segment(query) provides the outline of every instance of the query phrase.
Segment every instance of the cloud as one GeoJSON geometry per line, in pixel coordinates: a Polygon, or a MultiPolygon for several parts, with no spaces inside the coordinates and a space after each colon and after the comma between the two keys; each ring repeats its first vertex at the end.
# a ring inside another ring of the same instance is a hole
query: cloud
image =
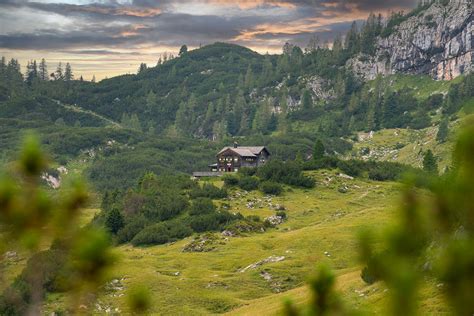
{"type": "Polygon", "coordinates": [[[314,34],[328,40],[348,29],[352,21],[364,19],[371,12],[397,10],[414,7],[416,0],[222,0],[11,0],[0,0],[0,51],[42,51],[55,50],[69,56],[97,56],[101,58],[126,55],[145,58],[151,51],[155,56],[158,51],[176,51],[183,44],[193,47],[218,41],[230,42],[247,46],[261,52],[270,51],[277,52],[287,40],[303,47],[314,34]]]}

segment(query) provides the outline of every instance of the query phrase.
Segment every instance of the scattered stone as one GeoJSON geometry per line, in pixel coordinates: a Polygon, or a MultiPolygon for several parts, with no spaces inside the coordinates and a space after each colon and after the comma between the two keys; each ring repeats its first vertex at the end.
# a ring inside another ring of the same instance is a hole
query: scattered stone
{"type": "Polygon", "coordinates": [[[284,218],[281,216],[274,215],[269,217],[268,217],[264,220],[267,221],[273,226],[276,226],[282,224],[284,222],[284,218]]]}
{"type": "Polygon", "coordinates": [[[285,256],[270,256],[270,257],[249,265],[246,267],[239,270],[241,273],[248,271],[246,270],[254,269],[265,264],[279,262],[285,260],[285,256]]]}
{"type": "Polygon", "coordinates": [[[214,282],[210,282],[204,287],[209,288],[215,288],[219,287],[220,288],[228,289],[229,287],[226,283],[217,281],[212,281],[214,282]]]}
{"type": "Polygon", "coordinates": [[[213,250],[216,249],[217,245],[219,242],[219,238],[215,235],[211,233],[206,233],[208,234],[200,235],[195,238],[188,244],[184,247],[182,251],[185,252],[208,252],[213,250]]]}
{"type": "Polygon", "coordinates": [[[229,230],[225,230],[221,232],[222,236],[229,237],[235,237],[235,233],[229,230]]]}
{"type": "Polygon", "coordinates": [[[266,271],[261,271],[260,273],[260,277],[261,276],[267,281],[271,281],[272,279],[272,278],[271,274],[266,271]]]}
{"type": "Polygon", "coordinates": [[[284,211],[286,210],[285,206],[278,204],[277,203],[274,207],[275,210],[280,211],[284,211]]]}
{"type": "Polygon", "coordinates": [[[8,260],[15,261],[18,259],[18,255],[16,251],[7,251],[4,256],[4,258],[8,260]]]}
{"type": "Polygon", "coordinates": [[[351,180],[355,179],[353,177],[342,173],[338,173],[337,175],[342,178],[350,180],[351,180]]]}
{"type": "Polygon", "coordinates": [[[344,184],[345,185],[343,185],[338,188],[338,192],[341,193],[343,193],[344,194],[349,192],[349,188],[348,186],[344,184]]]}

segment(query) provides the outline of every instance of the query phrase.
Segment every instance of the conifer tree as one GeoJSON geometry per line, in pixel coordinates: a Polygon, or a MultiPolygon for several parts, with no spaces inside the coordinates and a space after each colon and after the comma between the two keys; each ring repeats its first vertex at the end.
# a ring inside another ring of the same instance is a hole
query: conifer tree
{"type": "Polygon", "coordinates": [[[36,61],[30,61],[32,62],[28,62],[26,72],[26,83],[30,86],[32,85],[34,81],[38,78],[38,70],[37,66],[36,61]]]}
{"type": "Polygon", "coordinates": [[[305,90],[303,93],[302,100],[302,109],[307,110],[308,110],[312,109],[313,105],[313,102],[311,94],[309,90],[305,90]]]}
{"type": "Polygon", "coordinates": [[[53,76],[55,80],[64,80],[64,75],[63,71],[62,64],[60,61],[53,76]]]}
{"type": "Polygon", "coordinates": [[[64,74],[64,80],[68,82],[73,80],[74,78],[74,77],[71,65],[68,63],[66,63],[64,74]]]}
{"type": "Polygon", "coordinates": [[[326,152],[325,147],[321,140],[319,139],[318,139],[315,144],[313,154],[313,159],[317,160],[322,158],[324,157],[326,152]]]}
{"type": "Polygon", "coordinates": [[[183,56],[182,55],[187,53],[188,49],[189,48],[185,45],[181,46],[179,53],[179,56],[183,56]]]}
{"type": "Polygon", "coordinates": [[[188,107],[186,102],[181,102],[176,113],[175,123],[176,127],[176,128],[182,135],[186,135],[189,131],[191,121],[190,120],[188,113],[188,107]]]}
{"type": "Polygon", "coordinates": [[[423,169],[428,172],[437,174],[438,172],[438,166],[436,158],[431,150],[429,150],[424,154],[423,163],[423,169]]]}
{"type": "Polygon", "coordinates": [[[138,70],[138,74],[139,74],[141,73],[147,69],[147,64],[145,63],[141,63],[138,70]]]}
{"type": "Polygon", "coordinates": [[[6,66],[6,60],[4,56],[2,56],[2,58],[0,60],[0,76],[5,76],[7,64],[6,66]]]}
{"type": "Polygon", "coordinates": [[[254,77],[251,65],[249,65],[245,76],[244,83],[246,88],[249,89],[253,88],[254,82],[254,77]]]}
{"type": "Polygon", "coordinates": [[[47,81],[49,79],[48,77],[48,73],[47,66],[46,62],[44,58],[43,57],[39,65],[39,79],[43,81],[47,81]]]}
{"type": "Polygon", "coordinates": [[[444,143],[447,139],[449,131],[448,122],[448,121],[446,118],[442,120],[439,126],[438,132],[436,138],[439,143],[444,143]]]}
{"type": "Polygon", "coordinates": [[[110,211],[109,211],[106,217],[105,224],[106,227],[111,233],[116,234],[120,229],[124,227],[124,220],[123,216],[120,211],[116,208],[114,208],[110,211]]]}

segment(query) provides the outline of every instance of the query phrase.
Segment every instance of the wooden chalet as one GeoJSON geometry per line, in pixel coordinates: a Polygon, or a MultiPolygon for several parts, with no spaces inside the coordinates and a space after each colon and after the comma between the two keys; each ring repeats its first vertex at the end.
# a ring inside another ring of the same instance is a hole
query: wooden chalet
{"type": "Polygon", "coordinates": [[[239,146],[235,143],[233,147],[225,147],[216,155],[217,161],[216,163],[209,165],[210,171],[202,172],[194,172],[192,176],[196,178],[221,176],[225,173],[232,172],[236,172],[243,167],[248,167],[252,168],[264,165],[268,161],[270,154],[267,148],[263,146],[239,146]]]}

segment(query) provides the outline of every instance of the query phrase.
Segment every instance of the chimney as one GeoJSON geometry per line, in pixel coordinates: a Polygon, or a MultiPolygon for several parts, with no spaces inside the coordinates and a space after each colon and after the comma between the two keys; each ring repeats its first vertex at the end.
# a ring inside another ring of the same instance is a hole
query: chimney
{"type": "Polygon", "coordinates": [[[236,148],[238,147],[238,143],[236,142],[235,141],[233,147],[236,148]]]}

